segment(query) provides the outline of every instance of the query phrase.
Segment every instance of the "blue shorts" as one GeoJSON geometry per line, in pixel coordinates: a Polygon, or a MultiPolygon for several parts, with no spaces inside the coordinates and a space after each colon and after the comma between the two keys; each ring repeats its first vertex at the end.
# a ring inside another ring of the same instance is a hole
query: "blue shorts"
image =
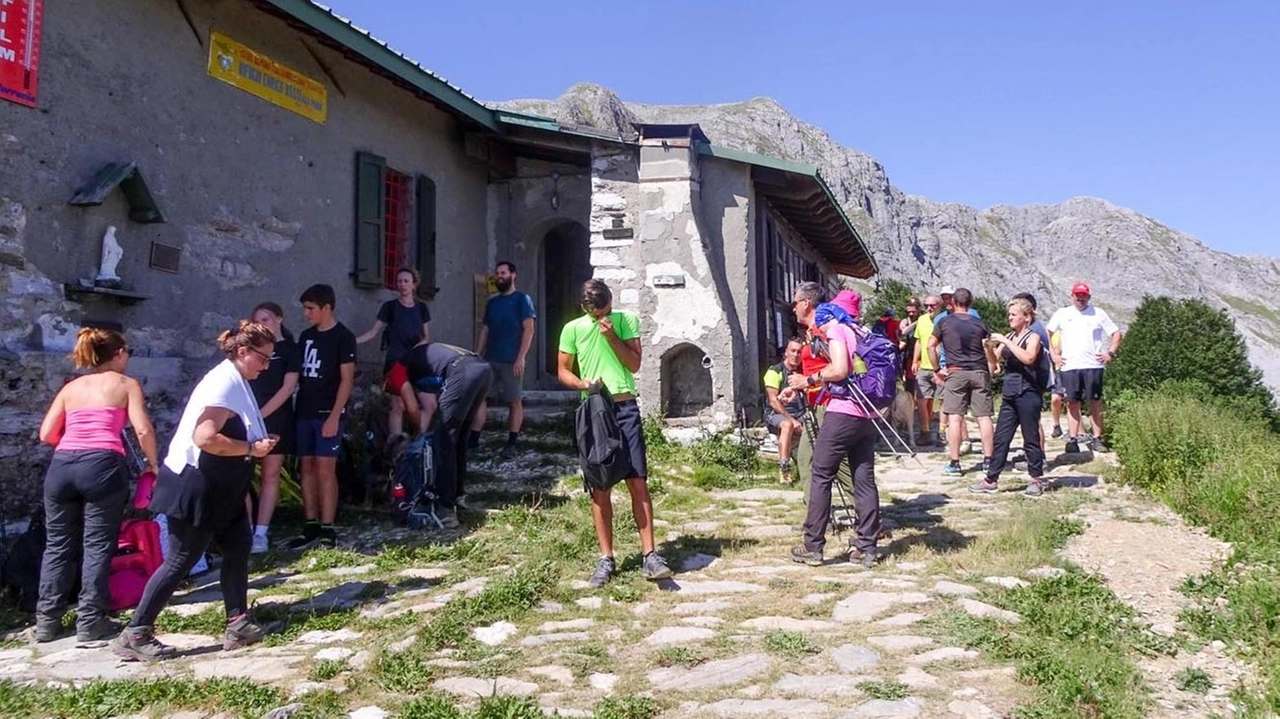
{"type": "Polygon", "coordinates": [[[332,437],[322,437],[322,428],[327,418],[321,418],[302,419],[297,422],[297,456],[306,457],[337,458],[340,450],[346,422],[340,418],[338,432],[332,437]]]}

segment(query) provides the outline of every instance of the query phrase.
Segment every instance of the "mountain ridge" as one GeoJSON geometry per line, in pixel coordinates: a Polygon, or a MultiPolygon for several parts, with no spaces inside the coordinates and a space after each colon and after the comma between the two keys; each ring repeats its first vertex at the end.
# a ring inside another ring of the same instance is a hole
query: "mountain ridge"
{"type": "Polygon", "coordinates": [[[838,143],[822,128],[798,119],[776,100],[762,96],[739,102],[708,105],[665,105],[625,102],[608,87],[582,82],[555,99],[527,99],[488,103],[493,107],[548,116],[560,122],[633,137],[632,123],[698,123],[715,144],[818,166],[836,198],[875,254],[882,275],[916,287],[967,286],[980,295],[1003,298],[1019,291],[1032,291],[1040,301],[1042,314],[1069,302],[1068,288],[1079,279],[1091,283],[1097,303],[1127,321],[1145,294],[1200,298],[1231,313],[1268,385],[1280,389],[1280,312],[1274,308],[1274,298],[1280,295],[1280,261],[1273,257],[1231,255],[1142,214],[1099,197],[1080,195],[1056,203],[998,204],[981,209],[957,202],[937,202],[923,195],[907,193],[892,184],[884,166],[871,154],[838,143]]]}

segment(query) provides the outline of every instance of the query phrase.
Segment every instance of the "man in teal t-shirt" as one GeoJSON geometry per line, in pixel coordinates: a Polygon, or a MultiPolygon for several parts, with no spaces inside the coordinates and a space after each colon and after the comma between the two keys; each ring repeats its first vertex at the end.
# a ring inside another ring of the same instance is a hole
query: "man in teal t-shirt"
{"type": "MultiPolygon", "coordinates": [[[[634,372],[639,370],[641,359],[639,320],[633,312],[613,311],[611,290],[602,280],[592,279],[583,284],[581,300],[584,315],[567,323],[560,334],[558,361],[558,380],[567,387],[582,391],[585,399],[589,387],[596,381],[602,382],[614,399],[615,416],[622,444],[621,451],[632,467],[624,480],[632,500],[633,515],[638,528],[643,552],[642,573],[646,579],[657,581],[672,576],[672,571],[655,549],[652,502],[647,486],[647,462],[640,411],[636,399],[634,372]],[[578,372],[573,372],[576,358],[578,372]]],[[[602,556],[588,582],[593,587],[601,587],[613,577],[617,569],[613,546],[611,488],[589,487],[593,521],[602,556]]]]}

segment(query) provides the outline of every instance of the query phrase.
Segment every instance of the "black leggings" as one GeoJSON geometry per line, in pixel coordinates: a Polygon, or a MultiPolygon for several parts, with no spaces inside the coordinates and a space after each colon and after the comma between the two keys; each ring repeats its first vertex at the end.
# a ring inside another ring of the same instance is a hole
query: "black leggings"
{"type": "Polygon", "coordinates": [[[994,451],[988,471],[988,478],[997,479],[1004,468],[1016,431],[1021,427],[1029,476],[1037,479],[1043,476],[1045,455],[1041,446],[1040,419],[1042,404],[1042,395],[1034,392],[1025,392],[1015,397],[1003,397],[995,430],[994,451]]]}
{"type": "Polygon", "coordinates": [[[247,514],[242,510],[230,525],[216,533],[175,518],[169,518],[169,532],[165,562],[152,576],[146,585],[143,596],[129,623],[130,627],[150,627],[168,603],[173,593],[190,572],[212,541],[216,541],[222,553],[220,581],[227,617],[231,618],[247,612],[248,565],[251,542],[251,532],[247,514]]]}

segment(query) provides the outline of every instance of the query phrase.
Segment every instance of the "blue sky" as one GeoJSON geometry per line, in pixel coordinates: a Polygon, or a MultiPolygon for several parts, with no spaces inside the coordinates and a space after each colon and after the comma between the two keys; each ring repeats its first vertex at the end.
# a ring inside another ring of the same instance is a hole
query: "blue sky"
{"type": "Polygon", "coordinates": [[[878,157],[895,185],[909,193],[978,206],[1055,202],[1077,195],[1098,196],[1145,213],[1216,248],[1237,253],[1280,254],[1280,152],[1280,2],[1001,2],[785,2],[748,0],[684,3],[513,2],[429,3],[418,0],[328,0],[333,9],[483,100],[557,96],[578,81],[607,85],[628,101],[670,104],[731,102],[770,95],[802,119],[825,128],[838,141],[878,157]]]}

